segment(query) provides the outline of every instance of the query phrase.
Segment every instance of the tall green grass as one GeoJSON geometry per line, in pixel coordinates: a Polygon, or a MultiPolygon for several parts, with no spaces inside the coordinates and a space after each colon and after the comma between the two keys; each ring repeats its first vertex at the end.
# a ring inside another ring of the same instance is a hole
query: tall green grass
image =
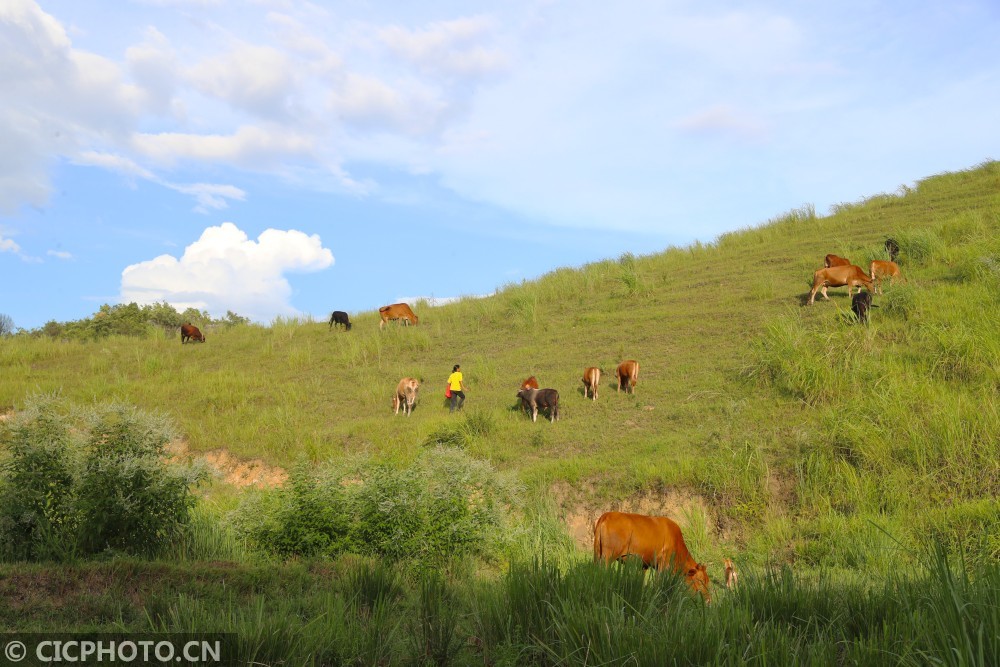
{"type": "Polygon", "coordinates": [[[801,665],[822,664],[991,666],[1000,658],[1000,569],[996,562],[966,569],[939,549],[883,578],[873,579],[853,571],[801,574],[788,567],[743,568],[738,588],[728,591],[716,587],[709,607],[676,576],[645,572],[635,563],[608,567],[580,561],[560,567],[544,559],[513,563],[500,577],[479,577],[460,562],[439,571],[408,572],[377,561],[346,559],[327,564],[252,565],[96,563],[59,573],[28,566],[5,566],[0,591],[10,603],[0,609],[0,629],[68,632],[80,628],[83,611],[87,630],[98,631],[233,633],[223,652],[228,664],[538,665],[599,664],[801,665]]]}

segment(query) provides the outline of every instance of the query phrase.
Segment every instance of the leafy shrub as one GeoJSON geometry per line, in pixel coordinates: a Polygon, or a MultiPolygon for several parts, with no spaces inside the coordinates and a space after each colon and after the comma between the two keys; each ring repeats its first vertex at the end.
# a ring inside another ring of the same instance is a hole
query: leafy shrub
{"type": "Polygon", "coordinates": [[[437,448],[425,451],[409,466],[398,468],[382,464],[364,463],[355,467],[322,466],[310,472],[300,471],[286,487],[248,494],[231,518],[238,533],[262,548],[278,555],[329,556],[348,551],[396,560],[409,559],[431,563],[462,555],[494,556],[502,548],[511,509],[520,501],[520,486],[512,479],[498,472],[487,462],[477,460],[455,448],[437,448]]]}
{"type": "Polygon", "coordinates": [[[330,479],[300,464],[291,474],[287,484],[276,493],[246,494],[240,509],[232,518],[238,534],[280,556],[302,555],[307,556],[331,555],[345,550],[348,530],[348,513],[346,493],[338,479],[330,479]]]}
{"type": "Polygon", "coordinates": [[[186,470],[164,461],[165,448],[172,431],[165,419],[119,404],[70,411],[55,397],[32,398],[2,437],[11,454],[0,470],[0,557],[8,559],[63,559],[110,550],[151,556],[173,540],[187,526],[194,501],[188,487],[201,476],[197,470],[186,470]]]}

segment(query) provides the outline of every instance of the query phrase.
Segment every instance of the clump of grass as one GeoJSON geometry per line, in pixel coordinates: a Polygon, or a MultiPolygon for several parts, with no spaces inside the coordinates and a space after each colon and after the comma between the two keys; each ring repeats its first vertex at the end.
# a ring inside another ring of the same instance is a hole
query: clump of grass
{"type": "Polygon", "coordinates": [[[899,261],[905,264],[914,264],[919,265],[924,264],[940,252],[943,246],[942,240],[934,230],[928,229],[900,231],[893,237],[900,246],[900,254],[899,261]]]}
{"type": "Polygon", "coordinates": [[[640,275],[636,262],[636,258],[632,253],[626,252],[621,255],[618,260],[619,270],[619,281],[624,291],[625,296],[632,297],[639,295],[645,291],[645,285],[643,280],[640,275]]]}

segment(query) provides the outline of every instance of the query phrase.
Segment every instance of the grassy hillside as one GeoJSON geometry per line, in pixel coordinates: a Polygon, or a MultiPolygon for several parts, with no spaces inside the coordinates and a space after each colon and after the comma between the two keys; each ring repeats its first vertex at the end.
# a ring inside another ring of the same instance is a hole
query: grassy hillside
{"type": "MultiPolygon", "coordinates": [[[[17,410],[30,393],[53,392],[82,403],[120,399],[173,417],[192,453],[219,451],[282,466],[362,455],[402,465],[434,442],[458,444],[554,498],[562,516],[583,542],[595,515],[606,508],[629,507],[678,515],[695,553],[717,560],[724,553],[739,553],[745,562],[765,559],[876,570],[892,569],[899,547],[912,548],[930,531],[979,559],[1000,556],[1000,261],[1000,162],[964,172],[935,176],[898,192],[844,205],[822,218],[807,207],[708,244],[560,269],[534,282],[506,286],[492,296],[433,308],[414,303],[420,326],[378,328],[377,312],[356,313],[352,332],[329,331],[326,322],[287,321],[208,332],[206,344],[181,346],[178,337],[73,343],[19,337],[0,341],[0,408],[17,410]],[[851,322],[845,288],[831,289],[832,300],[804,306],[813,271],[831,251],[862,265],[885,255],[881,245],[888,235],[900,241],[903,282],[878,295],[869,328],[851,322]],[[532,374],[562,395],[561,421],[531,423],[515,406],[519,381],[532,374]],[[416,412],[409,418],[392,415],[389,398],[402,375],[424,380],[416,412]],[[444,381],[454,363],[461,363],[469,386],[465,413],[450,416],[443,403],[444,381]],[[616,363],[631,357],[641,364],[636,394],[616,393],[611,381],[616,363]],[[605,370],[599,401],[584,400],[580,375],[591,364],[605,370]]],[[[235,495],[217,486],[211,495],[224,509],[235,495]]]]}

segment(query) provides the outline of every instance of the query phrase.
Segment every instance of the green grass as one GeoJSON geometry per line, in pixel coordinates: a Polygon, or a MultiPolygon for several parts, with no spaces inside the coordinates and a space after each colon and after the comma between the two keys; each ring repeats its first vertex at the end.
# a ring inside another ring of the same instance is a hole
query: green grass
{"type": "Polygon", "coordinates": [[[375,311],[354,314],[352,332],[329,331],[327,323],[292,319],[209,331],[207,344],[180,345],[179,338],[113,338],[87,343],[17,337],[0,340],[0,407],[17,410],[32,392],[53,392],[81,404],[117,399],[172,416],[193,453],[222,449],[282,467],[362,455],[405,466],[431,443],[450,443],[517,475],[539,493],[568,488],[554,512],[598,512],[652,496],[689,499],[685,507],[707,507],[698,556],[717,565],[723,555],[738,554],[748,562],[787,561],[888,572],[897,556],[869,526],[877,525],[907,547],[919,544],[930,531],[948,536],[949,546],[972,539],[971,560],[1000,556],[997,540],[980,536],[994,527],[1000,486],[1000,241],[1000,162],[932,177],[910,188],[835,207],[833,215],[819,216],[808,206],[708,243],[556,270],[536,281],[504,286],[491,296],[438,307],[415,304],[421,325],[380,329],[375,311]],[[832,299],[803,307],[812,272],[831,251],[863,264],[884,254],[884,237],[898,239],[903,281],[876,298],[870,327],[853,325],[844,288],[831,289],[832,299]],[[514,395],[521,380],[532,374],[561,393],[561,421],[532,424],[517,408],[514,395]],[[448,415],[443,396],[443,383],[454,363],[461,363],[469,386],[465,415],[448,415]],[[390,413],[390,394],[403,375],[424,380],[416,411],[408,418],[390,413]],[[630,357],[641,364],[636,394],[615,393],[612,383],[615,364],[630,357]],[[605,370],[600,401],[584,400],[581,373],[592,364],[605,370]],[[862,545],[845,551],[842,543],[860,540],[862,545]]]}
{"type": "Polygon", "coordinates": [[[2,566],[0,629],[27,632],[162,632],[233,633],[224,646],[225,664],[304,665],[359,664],[509,665],[628,664],[802,665],[820,664],[989,666],[1000,661],[1000,569],[995,562],[966,571],[937,550],[913,568],[900,568],[890,577],[873,580],[853,572],[801,576],[788,567],[746,568],[735,591],[716,590],[711,607],[689,594],[684,582],[668,575],[652,576],[633,566],[607,568],[587,563],[558,567],[546,560],[515,562],[503,575],[482,577],[461,561],[439,572],[408,572],[396,566],[365,560],[273,564],[109,562],[71,565],[56,569],[38,565],[2,566]]]}

